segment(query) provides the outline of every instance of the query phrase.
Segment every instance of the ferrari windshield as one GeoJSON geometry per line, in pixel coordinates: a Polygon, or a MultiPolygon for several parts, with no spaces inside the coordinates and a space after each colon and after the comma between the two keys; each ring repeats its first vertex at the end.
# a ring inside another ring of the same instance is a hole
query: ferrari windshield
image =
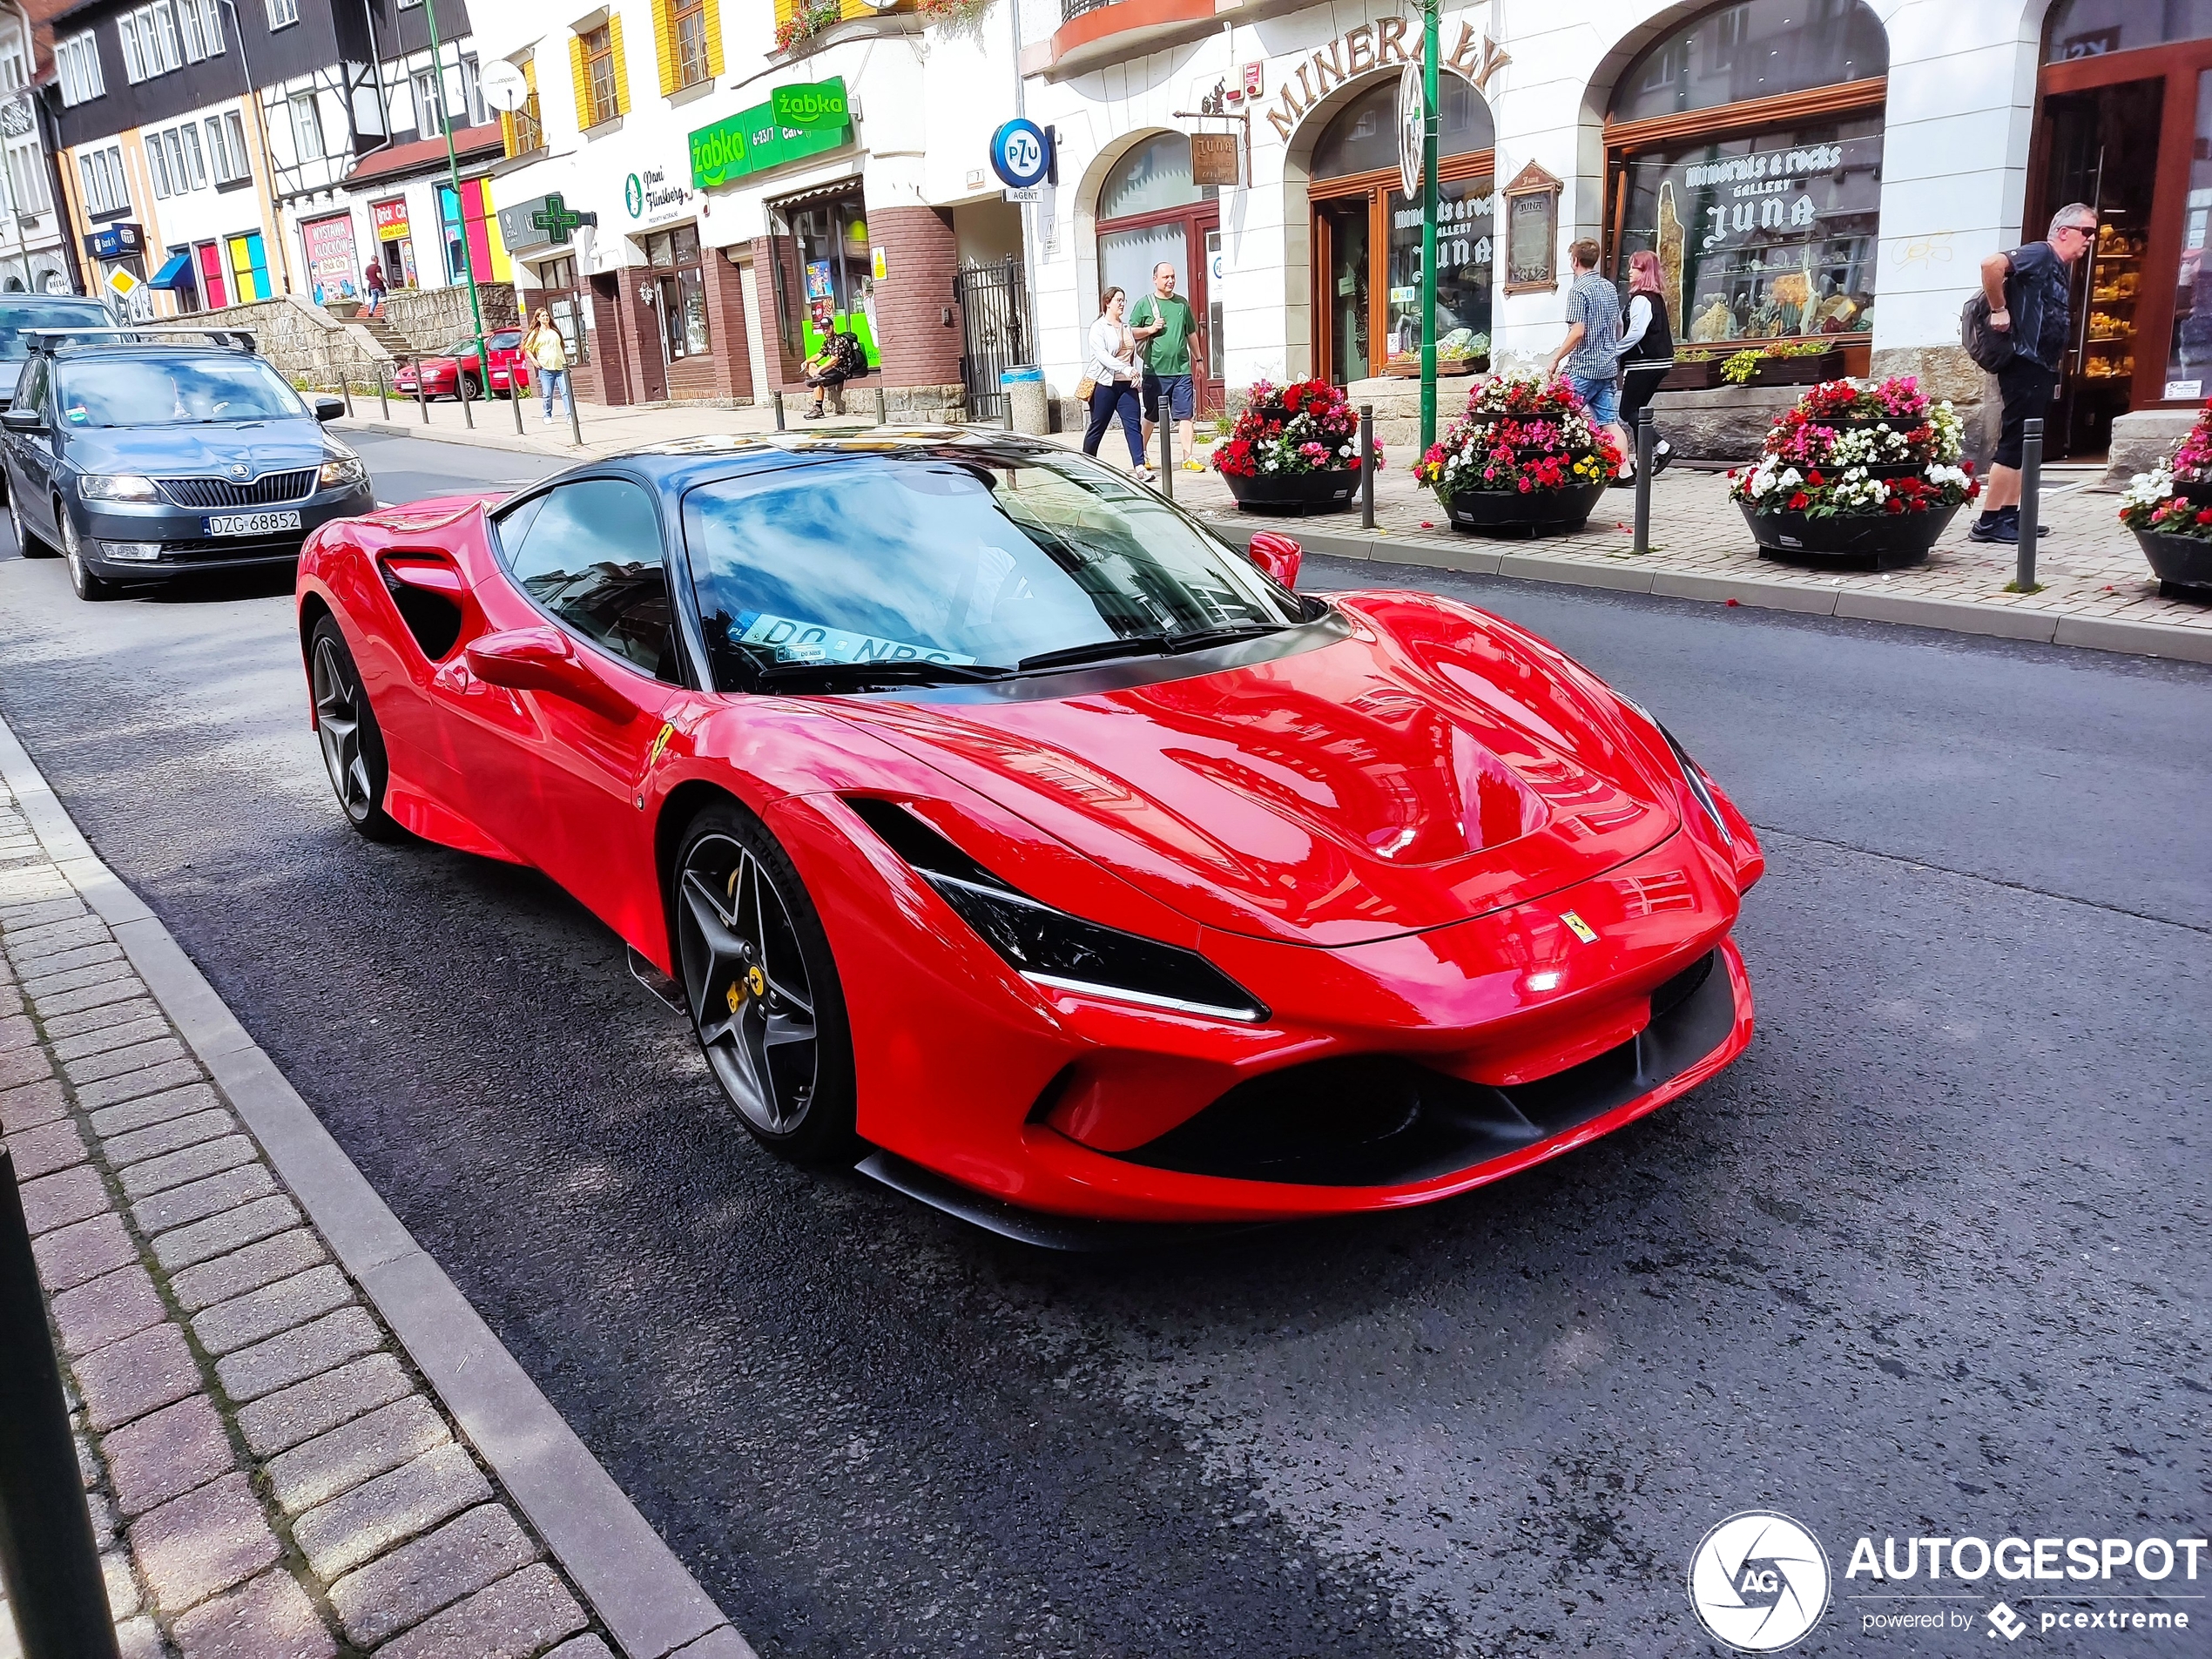
{"type": "Polygon", "coordinates": [[[117,428],[307,418],[308,411],[290,386],[261,359],[212,354],[153,358],[91,358],[66,361],[60,370],[56,402],[62,421],[71,428],[117,428]]]}
{"type": "Polygon", "coordinates": [[[1304,620],[1299,601],[1153,495],[1102,466],[1066,452],[987,455],[952,448],[893,455],[853,455],[701,486],[686,495],[683,518],[699,610],[721,689],[742,691],[808,667],[912,664],[909,678],[936,664],[952,679],[1176,649],[1240,634],[1273,631],[1304,620]]]}

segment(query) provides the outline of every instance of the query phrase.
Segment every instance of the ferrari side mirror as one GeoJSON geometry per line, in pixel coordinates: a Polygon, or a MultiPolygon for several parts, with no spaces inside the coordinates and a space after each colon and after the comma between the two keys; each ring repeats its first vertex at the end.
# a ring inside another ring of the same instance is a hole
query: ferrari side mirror
{"type": "Polygon", "coordinates": [[[1259,532],[1251,537],[1249,546],[1249,556],[1253,563],[1287,589],[1294,589],[1302,562],[1302,548],[1296,540],[1275,532],[1259,532]]]}
{"type": "Polygon", "coordinates": [[[481,682],[509,689],[543,692],[565,698],[620,725],[635,718],[635,711],[598,678],[557,631],[549,627],[528,627],[480,636],[465,645],[463,653],[469,670],[481,682]]]}

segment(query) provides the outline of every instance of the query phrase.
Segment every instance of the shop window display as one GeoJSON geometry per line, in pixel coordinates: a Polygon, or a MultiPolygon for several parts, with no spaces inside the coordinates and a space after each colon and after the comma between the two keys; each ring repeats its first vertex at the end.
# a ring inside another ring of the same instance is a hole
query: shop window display
{"type": "Polygon", "coordinates": [[[770,205],[770,228],[776,249],[774,273],[779,346],[788,375],[795,380],[799,365],[819,351],[829,333],[849,333],[860,341],[870,368],[881,366],[875,324],[873,280],[866,211],[858,188],[837,193],[770,205]]]}

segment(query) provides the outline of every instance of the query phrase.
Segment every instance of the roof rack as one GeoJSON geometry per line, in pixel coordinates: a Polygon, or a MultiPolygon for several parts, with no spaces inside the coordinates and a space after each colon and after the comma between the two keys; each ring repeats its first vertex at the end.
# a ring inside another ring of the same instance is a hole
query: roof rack
{"type": "Polygon", "coordinates": [[[125,344],[184,338],[209,341],[223,347],[256,353],[259,347],[252,331],[242,328],[211,327],[38,327],[22,330],[30,349],[51,351],[63,342],[79,340],[90,344],[125,344]]]}

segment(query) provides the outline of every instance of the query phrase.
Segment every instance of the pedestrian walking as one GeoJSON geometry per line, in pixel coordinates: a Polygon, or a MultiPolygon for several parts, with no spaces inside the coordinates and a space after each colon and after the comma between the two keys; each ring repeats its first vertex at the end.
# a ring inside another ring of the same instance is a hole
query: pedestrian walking
{"type": "Polygon", "coordinates": [[[566,410],[573,419],[575,409],[565,341],[550,319],[548,308],[541,307],[533,314],[530,327],[520,345],[539,381],[545,423],[552,423],[556,395],[566,400],[566,410]]]}
{"type": "Polygon", "coordinates": [[[2000,434],[1982,501],[1982,512],[1968,532],[1971,541],[2018,543],[2022,449],[2027,420],[2048,416],[2070,333],[2070,266],[2093,247],[2097,234],[2096,210],[2079,201],[2060,208],[2051,221],[2047,239],[1987,257],[1981,266],[1982,291],[1989,307],[1989,327],[2011,339],[2013,355],[1997,372],[2002,406],[2000,434]]]}
{"type": "Polygon", "coordinates": [[[1143,446],[1149,455],[1161,401],[1166,398],[1179,434],[1183,470],[1198,472],[1205,469],[1194,452],[1195,382],[1203,374],[1204,350],[1196,315],[1188,300],[1176,292],[1177,277],[1173,266],[1163,260],[1153,268],[1153,292],[1138,300],[1129,319],[1134,338],[1141,344],[1143,359],[1143,446]]]}
{"type": "Polygon", "coordinates": [[[378,314],[385,300],[387,291],[386,280],[380,264],[372,260],[368,266],[365,281],[367,299],[366,314],[372,316],[378,314]]]}
{"type": "Polygon", "coordinates": [[[1090,329],[1084,378],[1088,384],[1089,422],[1082,447],[1084,455],[1096,457],[1109,426],[1118,417],[1130,450],[1132,475],[1142,483],[1157,482],[1149,468],[1138,401],[1137,342],[1125,319],[1126,294],[1117,285],[1105,290],[1100,313],[1090,329]]]}
{"type": "MultiPolygon", "coordinates": [[[[1619,349],[1622,376],[1618,414],[1620,425],[1629,440],[1627,463],[1615,482],[1627,483],[1634,482],[1635,438],[1638,416],[1673,368],[1673,338],[1670,316],[1662,288],[1659,260],[1653,251],[1641,249],[1631,255],[1629,304],[1619,349]]],[[[1655,434],[1653,473],[1659,472],[1670,455],[1670,446],[1655,434]]]]}
{"type": "Polygon", "coordinates": [[[1615,287],[1596,272],[1602,249],[1595,239],[1584,238],[1571,245],[1573,279],[1567,298],[1568,334],[1548,364],[1548,376],[1564,372],[1578,395],[1589,406],[1594,421],[1608,430],[1625,455],[1629,447],[1619,427],[1618,378],[1621,373],[1618,349],[1622,331],[1622,306],[1615,287]]]}

